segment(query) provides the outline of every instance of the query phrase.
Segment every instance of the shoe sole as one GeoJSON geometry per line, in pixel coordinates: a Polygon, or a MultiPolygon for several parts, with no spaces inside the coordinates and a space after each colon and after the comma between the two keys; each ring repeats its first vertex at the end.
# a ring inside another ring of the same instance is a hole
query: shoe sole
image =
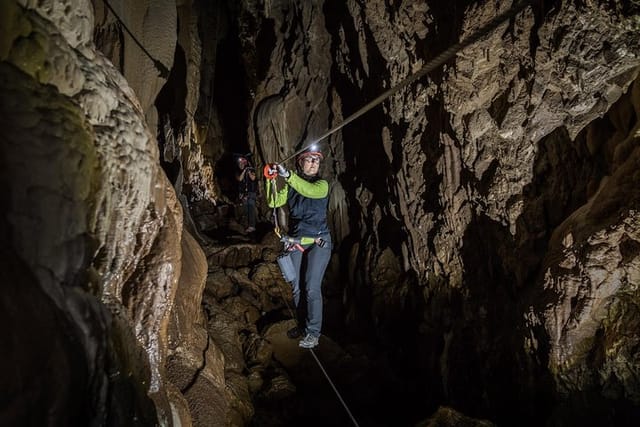
{"type": "Polygon", "coordinates": [[[299,345],[300,349],[301,348],[311,349],[317,347],[317,344],[312,346],[306,345],[299,345]]]}
{"type": "Polygon", "coordinates": [[[304,348],[311,349],[309,348],[314,348],[318,346],[319,342],[316,342],[316,343],[312,345],[308,344],[305,344],[299,343],[299,347],[304,348]]]}

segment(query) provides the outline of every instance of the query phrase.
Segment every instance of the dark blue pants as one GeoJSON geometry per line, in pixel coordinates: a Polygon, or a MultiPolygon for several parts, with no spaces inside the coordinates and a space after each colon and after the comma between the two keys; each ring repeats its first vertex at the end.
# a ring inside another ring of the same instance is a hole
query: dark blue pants
{"type": "Polygon", "coordinates": [[[239,203],[237,206],[242,206],[242,211],[236,211],[236,220],[241,221],[244,215],[246,218],[248,227],[255,227],[256,223],[256,208],[257,194],[254,192],[250,192],[239,195],[239,203]]]}
{"type": "Polygon", "coordinates": [[[323,299],[321,289],[322,282],[325,271],[331,257],[332,245],[330,234],[327,234],[320,237],[326,242],[323,248],[315,244],[305,248],[304,252],[295,249],[291,254],[291,260],[297,273],[297,277],[292,284],[292,290],[295,306],[298,307],[300,301],[301,285],[303,283],[306,296],[307,305],[306,328],[305,332],[314,336],[319,337],[321,333],[323,310],[323,299]],[[304,272],[301,271],[303,257],[306,257],[306,267],[304,272]],[[303,276],[305,281],[300,283],[303,276]]]}
{"type": "Polygon", "coordinates": [[[248,193],[246,201],[246,210],[248,225],[250,227],[255,227],[256,223],[256,201],[257,197],[256,193],[248,193]]]}

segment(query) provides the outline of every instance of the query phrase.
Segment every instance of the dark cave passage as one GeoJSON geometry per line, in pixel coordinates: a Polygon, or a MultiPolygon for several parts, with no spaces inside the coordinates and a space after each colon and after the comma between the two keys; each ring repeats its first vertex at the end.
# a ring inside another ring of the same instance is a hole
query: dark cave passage
{"type": "Polygon", "coordinates": [[[248,116],[246,101],[248,97],[250,88],[247,82],[246,72],[242,61],[240,44],[236,28],[231,27],[229,31],[218,47],[217,54],[215,77],[213,88],[213,101],[220,115],[225,137],[223,143],[229,152],[245,153],[249,151],[246,132],[248,116]]]}
{"type": "Polygon", "coordinates": [[[175,184],[181,168],[179,153],[171,152],[176,149],[177,143],[175,139],[184,129],[187,117],[185,111],[185,101],[187,93],[186,80],[186,62],[184,50],[177,44],[174,57],[174,65],[171,70],[167,81],[156,98],[155,105],[160,119],[157,131],[161,165],[170,181],[175,184]]]}

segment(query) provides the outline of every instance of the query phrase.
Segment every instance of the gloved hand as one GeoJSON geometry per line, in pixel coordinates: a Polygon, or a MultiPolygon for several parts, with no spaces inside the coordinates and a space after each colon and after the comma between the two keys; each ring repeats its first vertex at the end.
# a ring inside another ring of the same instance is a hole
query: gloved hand
{"type": "Polygon", "coordinates": [[[276,178],[278,174],[278,172],[277,167],[273,164],[266,164],[263,170],[263,174],[267,179],[271,180],[276,178]]]}
{"type": "Polygon", "coordinates": [[[287,178],[290,176],[290,172],[282,165],[281,164],[277,164],[278,173],[281,177],[286,178],[287,178]]]}

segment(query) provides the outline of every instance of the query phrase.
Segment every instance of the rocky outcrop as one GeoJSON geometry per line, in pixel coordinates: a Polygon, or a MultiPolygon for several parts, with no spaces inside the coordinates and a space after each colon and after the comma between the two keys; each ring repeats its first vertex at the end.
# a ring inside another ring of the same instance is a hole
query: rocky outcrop
{"type": "Polygon", "coordinates": [[[436,427],[457,426],[480,427],[490,427],[495,425],[488,421],[474,419],[463,415],[448,407],[441,407],[427,420],[416,425],[420,427],[436,427]]]}
{"type": "MultiPolygon", "coordinates": [[[[577,209],[554,230],[543,265],[543,276],[540,280],[544,290],[530,320],[530,325],[542,324],[549,340],[549,354],[548,367],[552,372],[558,390],[564,397],[595,390],[614,402],[631,402],[636,405],[640,402],[638,375],[639,342],[634,332],[637,328],[637,311],[640,257],[639,213],[640,193],[637,186],[640,157],[638,123],[640,108],[639,85],[637,80],[633,88],[609,113],[606,119],[615,129],[608,139],[600,142],[609,161],[607,174],[586,204],[577,209]]],[[[601,123],[594,123],[587,130],[591,139],[601,123]]],[[[537,343],[542,338],[538,335],[534,337],[537,343]]]]}
{"type": "Polygon", "coordinates": [[[216,114],[212,109],[210,89],[211,80],[201,82],[201,73],[212,80],[211,72],[205,68],[205,64],[212,64],[211,53],[215,60],[215,48],[209,53],[221,35],[219,12],[213,6],[195,7],[192,3],[171,1],[161,2],[139,2],[133,7],[125,2],[110,2],[113,11],[109,10],[102,1],[93,1],[96,13],[95,40],[97,47],[120,69],[139,99],[149,127],[159,139],[162,165],[182,200],[183,208],[190,202],[203,200],[215,204],[221,196],[215,177],[214,163],[221,157],[220,149],[215,148],[222,137],[216,114]],[[125,26],[132,32],[133,37],[125,30],[125,26]],[[203,54],[203,46],[210,49],[203,54]],[[204,92],[201,100],[201,86],[204,92]]]}
{"type": "Polygon", "coordinates": [[[148,1],[132,3],[117,0],[108,2],[117,14],[118,18],[107,7],[103,1],[95,1],[87,2],[88,10],[94,9],[95,19],[95,42],[122,74],[137,96],[150,128],[155,131],[159,118],[155,107],[156,97],[169,77],[168,72],[173,68],[178,29],[176,0],[148,1]],[[124,24],[119,22],[118,17],[124,24]]]}
{"type": "Polygon", "coordinates": [[[167,364],[167,377],[188,405],[187,413],[193,425],[212,425],[213,420],[219,420],[219,425],[223,425],[228,413],[228,400],[222,392],[225,388],[224,370],[225,362],[223,354],[217,346],[211,343],[207,328],[207,322],[201,307],[202,298],[208,269],[206,257],[195,239],[187,234],[182,240],[182,266],[179,284],[170,322],[167,364]]]}
{"type": "MultiPolygon", "coordinates": [[[[348,202],[334,201],[331,214],[339,233],[340,251],[350,282],[345,291],[349,325],[370,325],[391,344],[401,343],[403,350],[425,355],[418,363],[442,389],[425,391],[434,399],[446,399],[474,412],[485,411],[508,420],[515,410],[527,412],[548,386],[549,377],[562,382],[554,353],[565,353],[569,336],[553,331],[552,335],[563,338],[548,351],[541,343],[532,354],[525,342],[529,334],[546,341],[528,313],[548,301],[537,291],[560,278],[536,279],[549,265],[543,260],[548,242],[553,253],[552,233],[582,207],[599,200],[595,192],[617,168],[633,168],[632,156],[603,167],[599,158],[605,154],[598,140],[609,139],[610,129],[589,137],[585,127],[611,108],[639,73],[637,8],[627,2],[585,4],[567,1],[552,5],[535,4],[461,52],[441,69],[397,94],[333,136],[323,146],[332,156],[324,167],[335,180],[333,190],[348,202]],[[393,332],[416,320],[419,324],[394,337],[393,332]],[[473,388],[467,384],[487,384],[491,377],[495,385],[473,388]],[[474,361],[465,358],[471,351],[474,361]]],[[[276,38],[267,61],[249,52],[244,56],[250,70],[264,70],[264,77],[257,80],[252,121],[256,150],[267,160],[281,158],[364,105],[367,101],[423,67],[434,56],[461,39],[465,39],[494,16],[512,6],[511,2],[470,4],[465,7],[450,7],[432,2],[352,2],[297,4],[243,2],[243,10],[257,22],[258,36],[240,34],[241,40],[259,45],[261,36],[276,38]],[[316,49],[326,45],[329,34],[331,54],[318,54],[316,49]],[[298,65],[302,62],[313,64],[311,73],[298,65]]],[[[620,229],[613,248],[626,241],[636,202],[628,186],[615,191],[628,195],[619,210],[628,214],[601,221],[615,221],[620,229]]],[[[606,323],[598,304],[587,304],[583,315],[601,319],[583,333],[592,334],[606,323]]],[[[621,289],[610,286],[601,289],[597,299],[604,303],[621,289]]],[[[558,315],[534,310],[548,327],[558,315]]],[[[619,264],[609,274],[626,276],[627,268],[619,264]]],[[[555,307],[571,318],[573,309],[555,307]]],[[[638,182],[632,176],[612,182],[638,182]]],[[[633,143],[626,142],[624,152],[629,156],[633,143]]],[[[615,326],[628,331],[633,325],[615,326]]],[[[634,375],[624,374],[631,383],[634,375]]],[[[595,346],[583,350],[591,354],[595,346]]]]}
{"type": "Polygon", "coordinates": [[[2,214],[2,251],[7,254],[7,281],[16,292],[23,282],[28,294],[3,293],[3,304],[26,302],[25,295],[38,302],[33,309],[5,311],[9,321],[31,326],[10,331],[8,337],[16,344],[4,366],[31,352],[42,353],[50,368],[37,381],[18,364],[6,387],[8,407],[3,407],[3,422],[28,418],[36,423],[122,425],[136,419],[145,424],[180,422],[189,425],[189,412],[180,391],[166,379],[166,363],[170,314],[179,284],[183,288],[190,279],[203,288],[205,269],[179,282],[182,262],[189,273],[189,258],[182,260],[182,234],[189,254],[200,250],[182,230],[182,211],[172,187],[158,163],[158,147],[153,133],[147,128],[144,111],[124,78],[93,46],[91,4],[82,0],[66,4],[55,2],[3,2],[2,46],[0,50],[0,80],[2,88],[2,182],[6,191],[2,214]],[[52,346],[53,351],[37,351],[38,342],[26,346],[28,332],[35,333],[34,338],[52,346]],[[17,393],[26,387],[33,390],[32,394],[17,393]]]}
{"type": "Polygon", "coordinates": [[[261,336],[258,329],[264,317],[274,316],[278,317],[278,312],[284,309],[288,287],[273,262],[276,258],[267,256],[267,263],[262,256],[274,251],[274,242],[268,240],[261,244],[239,244],[227,246],[211,246],[206,248],[210,272],[206,287],[203,301],[208,323],[208,331],[211,340],[224,356],[225,363],[223,376],[227,386],[225,390],[229,403],[225,420],[233,425],[246,425],[254,415],[253,396],[261,391],[270,380],[272,365],[271,355],[272,351],[270,342],[261,336]]]}

